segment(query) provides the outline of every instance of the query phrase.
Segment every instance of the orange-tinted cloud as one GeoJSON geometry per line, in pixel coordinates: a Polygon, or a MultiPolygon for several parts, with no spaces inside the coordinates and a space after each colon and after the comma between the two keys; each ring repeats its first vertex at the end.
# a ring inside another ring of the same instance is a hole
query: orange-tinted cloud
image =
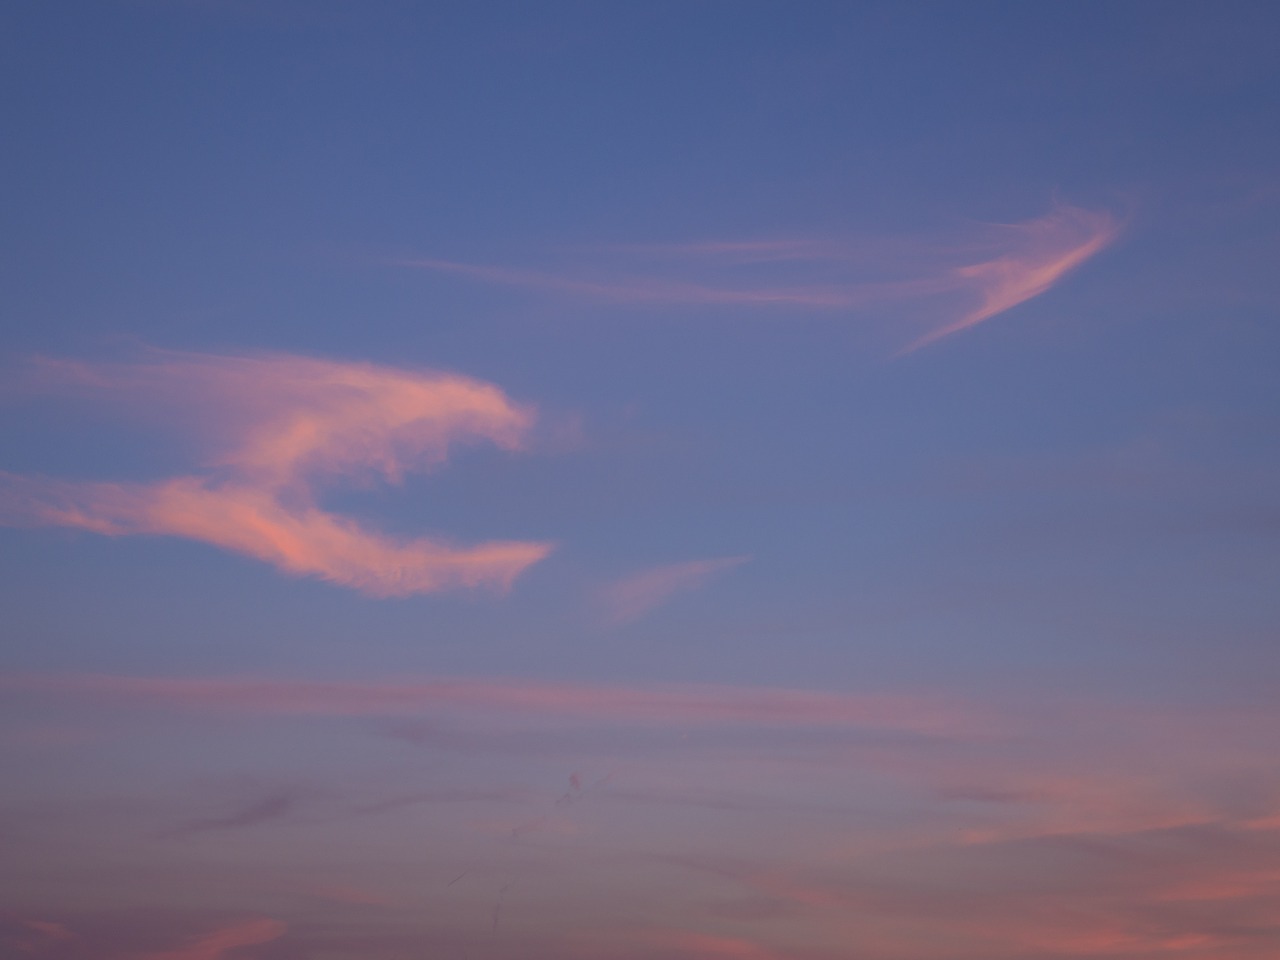
{"type": "Polygon", "coordinates": [[[552,547],[545,543],[506,540],[461,547],[436,538],[395,538],[366,529],[354,520],[325,511],[317,502],[317,487],[336,478],[399,482],[406,473],[440,466],[458,443],[486,441],[508,450],[522,449],[535,418],[530,410],[512,403],[496,386],[456,375],[282,355],[251,357],[158,353],[148,362],[133,364],[41,363],[34,382],[46,387],[112,397],[152,416],[168,414],[191,428],[208,451],[202,473],[150,483],[78,483],[6,476],[0,495],[6,520],[80,528],[107,535],[152,534],[186,537],[260,559],[292,574],[316,576],[381,598],[479,585],[506,588],[524,569],[546,556],[552,547]]]}
{"type": "Polygon", "coordinates": [[[139,960],[222,960],[231,951],[242,947],[258,945],[279,939],[287,930],[287,925],[275,920],[263,918],[230,925],[194,940],[179,949],[143,955],[139,960]]]}
{"type": "Polygon", "coordinates": [[[1112,214],[1058,203],[1047,215],[1024,222],[988,228],[988,235],[949,243],[913,243],[887,238],[873,242],[838,242],[799,238],[606,247],[567,270],[539,270],[429,258],[400,261],[400,265],[467,277],[482,282],[620,304],[786,307],[840,311],[947,296],[952,301],[977,300],[977,305],[959,308],[959,316],[916,338],[898,353],[907,353],[985,321],[1043,293],[1114,240],[1121,226],[1112,214]],[[769,266],[769,283],[760,279],[760,267],[769,266]],[[610,258],[603,265],[597,261],[602,253],[610,258]]]}
{"type": "Polygon", "coordinates": [[[688,561],[655,567],[622,579],[606,587],[598,596],[608,623],[616,627],[635,621],[678,594],[699,588],[717,574],[748,562],[750,556],[731,557],[688,561]]]}

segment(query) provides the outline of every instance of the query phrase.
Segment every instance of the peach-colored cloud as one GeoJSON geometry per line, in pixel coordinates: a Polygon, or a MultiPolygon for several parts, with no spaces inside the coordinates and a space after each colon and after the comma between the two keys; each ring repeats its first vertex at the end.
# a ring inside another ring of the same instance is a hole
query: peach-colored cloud
{"type": "Polygon", "coordinates": [[[488,681],[445,679],[410,682],[285,681],[258,679],[159,678],[92,675],[0,675],[0,689],[195,709],[257,714],[334,716],[412,716],[429,710],[494,711],[556,719],[651,725],[753,725],[885,729],[949,737],[975,736],[991,730],[989,718],[981,711],[925,697],[898,695],[853,695],[783,689],[721,686],[635,687],[518,681],[488,681]]]}
{"type": "Polygon", "coordinates": [[[483,282],[622,304],[715,305],[749,307],[798,307],[821,310],[845,310],[945,296],[979,301],[956,317],[910,342],[899,354],[907,353],[991,318],[1049,290],[1067,274],[1110,244],[1119,233],[1119,222],[1112,214],[1058,203],[1046,215],[1020,223],[988,228],[990,237],[971,237],[954,243],[914,243],[891,239],[858,242],[797,238],[716,241],[663,245],[617,245],[598,249],[595,253],[628,258],[630,266],[601,265],[591,258],[563,272],[425,258],[398,261],[399,265],[468,277],[483,282]],[[771,282],[761,282],[757,266],[772,267],[771,282]],[[649,269],[638,272],[636,260],[643,260],[649,269]]]}
{"type": "Polygon", "coordinates": [[[615,627],[635,621],[678,594],[699,588],[717,574],[741,565],[751,559],[747,556],[695,560],[664,565],[649,569],[614,582],[601,591],[598,598],[604,611],[606,621],[615,627]]]}
{"type": "Polygon", "coordinates": [[[287,925],[279,921],[264,918],[234,924],[205,935],[175,950],[144,954],[139,960],[222,960],[231,951],[241,947],[258,945],[279,939],[287,930],[287,925]]]}
{"type": "Polygon", "coordinates": [[[5,520],[80,528],[107,535],[148,534],[182,536],[251,556],[292,574],[311,575],[382,597],[476,586],[508,587],[516,576],[550,552],[549,543],[502,541],[460,547],[436,538],[393,539],[318,506],[316,487],[336,477],[398,481],[408,472],[442,465],[452,447],[466,441],[486,441],[508,450],[522,449],[533,423],[533,412],[510,401],[496,386],[455,375],[283,355],[252,357],[159,353],[146,363],[94,364],[46,361],[38,365],[34,381],[42,386],[106,396],[172,414],[210,448],[202,473],[150,483],[75,483],[4,475],[0,495],[5,520]]]}

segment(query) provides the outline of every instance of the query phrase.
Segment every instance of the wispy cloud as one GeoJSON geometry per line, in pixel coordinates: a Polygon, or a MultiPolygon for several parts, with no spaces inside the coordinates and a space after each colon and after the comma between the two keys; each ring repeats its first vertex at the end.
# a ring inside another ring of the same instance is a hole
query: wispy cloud
{"type": "Polygon", "coordinates": [[[194,539],[260,559],[292,574],[317,576],[382,598],[479,585],[503,588],[552,549],[545,543],[506,540],[461,547],[437,538],[395,539],[318,506],[317,488],[335,479],[400,481],[406,473],[439,467],[458,443],[485,441],[511,451],[523,448],[535,418],[532,410],[512,403],[497,386],[457,375],[285,355],[246,357],[158,352],[145,362],[119,365],[44,361],[36,366],[34,386],[110,398],[146,411],[166,410],[210,449],[200,473],[149,483],[71,482],[0,474],[0,519],[10,523],[48,524],[84,529],[107,535],[160,534],[194,539]]]}
{"type": "Polygon", "coordinates": [[[946,304],[936,309],[954,316],[908,343],[898,354],[907,353],[981,323],[1043,293],[1116,239],[1121,225],[1113,214],[1059,203],[1044,216],[1016,224],[980,226],[973,235],[949,243],[904,241],[896,238],[860,242],[799,238],[713,241],[663,245],[617,245],[582,252],[568,268],[540,269],[427,258],[401,260],[398,265],[461,276],[482,282],[615,304],[780,307],[841,311],[947,296],[946,304]]]}
{"type": "Polygon", "coordinates": [[[699,960],[785,960],[785,955],[756,942],[739,937],[733,937],[688,931],[673,930],[648,933],[641,938],[647,946],[664,954],[671,953],[680,958],[695,958],[699,960]]]}
{"type": "Polygon", "coordinates": [[[175,834],[184,836],[198,833],[239,829],[279,820],[297,812],[302,799],[297,791],[283,790],[264,796],[225,815],[191,819],[182,824],[175,834]]]}
{"type": "Polygon", "coordinates": [[[248,714],[381,717],[413,716],[434,710],[498,712],[519,716],[622,724],[706,726],[751,725],[884,729],[948,737],[974,735],[990,729],[983,712],[923,696],[831,693],[762,687],[699,686],[653,687],[456,679],[392,682],[297,681],[254,679],[161,678],[91,675],[9,675],[0,675],[0,690],[29,692],[171,708],[248,714]]]}
{"type": "Polygon", "coordinates": [[[750,560],[749,556],[730,557],[687,561],[655,567],[624,578],[609,585],[599,592],[598,597],[606,622],[613,626],[621,626],[635,621],[679,594],[697,589],[718,574],[744,564],[750,560]]]}
{"type": "Polygon", "coordinates": [[[396,905],[396,901],[384,895],[358,887],[342,884],[332,884],[314,888],[309,894],[322,901],[338,904],[372,907],[391,907],[396,905]]]}
{"type": "Polygon", "coordinates": [[[25,957],[49,956],[63,948],[80,945],[80,937],[62,923],[36,918],[11,917],[0,915],[0,948],[10,947],[25,957]]]}
{"type": "Polygon", "coordinates": [[[916,339],[901,352],[911,352],[949,335],[976,325],[1047,291],[1068,273],[1092,257],[1115,239],[1120,226],[1110,214],[1068,206],[1060,206],[1044,218],[1004,227],[1014,241],[1014,250],[993,259],[955,268],[952,274],[960,281],[971,286],[980,298],[980,304],[961,317],[916,339]]]}
{"type": "MultiPolygon", "coordinates": [[[[883,960],[1033,960],[1088,956],[1121,960],[1241,960],[1272,955],[1280,932],[1280,829],[1274,707],[1104,703],[992,694],[982,705],[920,697],[868,697],[771,688],[623,686],[446,680],[382,684],[9,675],[0,680],[0,695],[19,705],[39,698],[47,711],[66,697],[80,716],[93,704],[247,718],[260,730],[271,716],[408,716],[443,713],[443,725],[535,730],[552,723],[617,734],[623,724],[662,734],[636,751],[615,735],[605,764],[585,768],[577,755],[552,772],[542,757],[523,754],[504,775],[531,785],[514,793],[447,783],[447,764],[432,768],[432,789],[412,789],[423,770],[412,765],[402,792],[291,822],[287,836],[245,838],[286,859],[308,842],[366,842],[376,822],[344,834],[343,823],[430,803],[431,815],[414,818],[415,840],[442,857],[431,888],[464,908],[426,930],[411,927],[423,910],[422,871],[399,872],[405,823],[390,815],[382,825],[394,868],[318,875],[306,857],[283,889],[329,901],[325,919],[301,917],[290,929],[291,950],[383,958],[425,951],[449,955],[434,939],[472,944],[476,925],[495,938],[481,956],[680,957],[816,960],[845,956],[849,942],[883,960]],[[364,928],[334,929],[326,918],[344,902],[358,916],[375,908],[418,940],[351,942],[364,928]],[[509,887],[511,916],[492,930],[489,911],[509,887]],[[560,937],[587,917],[580,939],[537,947],[540,936],[560,937]],[[492,840],[504,841],[501,867],[488,854],[492,840]],[[518,808],[476,812],[488,800],[518,808]],[[696,749],[667,748],[687,736],[696,749]]],[[[253,820],[275,793],[216,818],[220,824],[253,820]]],[[[207,941],[159,955],[190,960],[207,941]]],[[[331,723],[313,731],[333,746],[331,723]]],[[[101,955],[139,960],[138,949],[101,955]]]]}
{"type": "Polygon", "coordinates": [[[279,939],[288,930],[287,925],[279,921],[264,918],[232,924],[193,940],[186,945],[175,950],[144,954],[138,960],[222,960],[232,951],[242,947],[259,945],[279,939]]]}

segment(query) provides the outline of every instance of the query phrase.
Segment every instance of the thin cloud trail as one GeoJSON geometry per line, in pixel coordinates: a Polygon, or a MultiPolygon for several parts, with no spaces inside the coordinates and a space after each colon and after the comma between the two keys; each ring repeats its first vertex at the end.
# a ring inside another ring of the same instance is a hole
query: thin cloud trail
{"type": "Polygon", "coordinates": [[[77,675],[2,675],[0,681],[2,691],[185,710],[251,715],[379,717],[414,716],[433,709],[508,713],[515,716],[653,726],[690,725],[708,726],[759,725],[790,727],[842,727],[894,730],[944,738],[982,735],[991,731],[992,720],[983,711],[924,696],[832,693],[764,687],[696,686],[653,687],[443,678],[409,682],[293,681],[246,678],[213,679],[77,675]]]}
{"type": "Polygon", "coordinates": [[[1046,215],[1019,223],[984,228],[990,236],[946,244],[886,238],[878,242],[844,242],[800,237],[668,244],[620,244],[579,253],[577,265],[561,272],[492,264],[463,263],[439,257],[396,260],[395,265],[466,277],[481,282],[620,305],[797,308],[822,311],[866,310],[880,306],[935,300],[977,300],[977,304],[913,340],[895,354],[901,356],[978,325],[1048,291],[1115,240],[1121,224],[1111,213],[1058,203],[1046,215]],[[756,268],[772,267],[775,280],[761,284],[756,268]],[[601,254],[611,259],[602,266],[601,254]]]}
{"type": "Polygon", "coordinates": [[[222,960],[241,947],[254,946],[275,941],[287,932],[287,925],[279,921],[264,918],[231,925],[203,936],[176,950],[144,954],[137,960],[222,960]]]}
{"type": "Polygon", "coordinates": [[[1025,240],[1026,250],[955,269],[955,276],[973,288],[981,298],[981,304],[957,320],[914,340],[898,354],[906,354],[983,322],[1047,291],[1066,275],[1114,241],[1120,226],[1110,215],[1071,207],[1061,207],[1046,217],[1006,228],[1013,234],[1025,240]]]}
{"type": "Polygon", "coordinates": [[[551,552],[550,543],[503,540],[463,547],[438,538],[393,539],[318,506],[318,488],[335,480],[400,483],[408,473],[427,471],[445,464],[453,448],[464,443],[487,442],[513,452],[524,449],[535,420],[534,412],[509,400],[496,386],[453,374],[281,355],[250,357],[156,352],[148,361],[132,364],[100,364],[45,361],[36,364],[31,387],[117,401],[127,407],[169,410],[180,425],[193,424],[206,451],[202,472],[149,483],[76,482],[0,473],[0,523],[74,527],[109,536],[148,534],[185,537],[259,559],[291,574],[314,576],[382,598],[469,587],[509,588],[516,576],[551,552]]]}
{"type": "Polygon", "coordinates": [[[636,621],[679,594],[695,590],[705,585],[717,575],[747,563],[751,558],[747,556],[729,557],[688,561],[654,567],[614,582],[601,590],[598,598],[608,624],[617,627],[636,621]]]}
{"type": "Polygon", "coordinates": [[[420,258],[398,261],[397,265],[457,274],[494,284],[564,293],[623,304],[645,304],[761,305],[778,304],[825,308],[845,307],[873,298],[868,290],[861,293],[837,286],[793,286],[738,289],[655,278],[636,277],[608,280],[593,280],[563,276],[547,272],[490,265],[469,264],[446,260],[420,258]]]}

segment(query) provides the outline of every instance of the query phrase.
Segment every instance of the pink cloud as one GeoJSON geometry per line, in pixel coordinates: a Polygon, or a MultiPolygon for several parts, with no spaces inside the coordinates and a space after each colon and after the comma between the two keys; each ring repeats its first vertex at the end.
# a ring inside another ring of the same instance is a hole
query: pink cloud
{"type": "Polygon", "coordinates": [[[987,320],[1047,291],[1063,277],[1115,240],[1120,226],[1110,214],[1067,206],[1060,206],[1043,218],[1006,227],[1019,249],[992,259],[956,268],[953,275],[980,296],[980,304],[953,322],[938,328],[912,342],[901,353],[910,352],[987,320]]]}
{"type": "Polygon", "coordinates": [[[181,536],[263,560],[290,574],[316,576],[381,598],[464,587],[508,587],[517,575],[550,552],[550,544],[507,540],[460,547],[436,538],[393,539],[319,507],[316,488],[335,478],[399,482],[406,473],[440,466],[457,443],[485,441],[511,451],[522,449],[534,421],[533,411],[512,403],[496,386],[456,375],[282,355],[251,357],[158,353],[148,363],[94,364],[47,361],[38,365],[35,381],[40,386],[106,396],[166,414],[192,426],[208,452],[202,473],[149,483],[78,483],[4,475],[0,501],[7,522],[59,525],[114,536],[140,534],[181,536]]]}
{"type": "Polygon", "coordinates": [[[656,931],[645,935],[642,939],[649,948],[664,951],[673,951],[680,956],[705,960],[774,960],[782,960],[785,955],[748,939],[686,931],[656,931]]]}
{"type": "Polygon", "coordinates": [[[972,736],[991,729],[984,713],[924,697],[896,695],[852,695],[783,689],[715,686],[637,687],[557,683],[447,679],[406,682],[285,681],[258,679],[159,678],[91,675],[52,676],[0,675],[0,689],[198,710],[277,715],[356,716],[412,716],[429,710],[494,711],[553,719],[648,725],[756,725],[886,729],[944,736],[972,736]]]}
{"type": "Polygon", "coordinates": [[[287,925],[278,921],[264,918],[234,924],[205,935],[176,950],[145,954],[139,960],[222,960],[231,951],[242,947],[263,944],[279,939],[287,930],[287,925]]]}
{"type": "Polygon", "coordinates": [[[470,264],[438,259],[403,260],[400,265],[456,274],[495,284],[569,294],[600,300],[629,304],[642,303],[670,304],[741,305],[783,304],[831,308],[851,305],[851,292],[838,286],[811,286],[761,287],[742,289],[646,277],[596,280],[563,276],[548,272],[491,265],[470,264]]]}
{"type": "Polygon", "coordinates": [[[957,243],[915,243],[893,238],[847,242],[800,238],[714,241],[663,245],[614,245],[594,252],[630,259],[630,268],[602,267],[588,258],[566,272],[424,258],[400,261],[399,265],[464,276],[482,282],[622,304],[713,305],[751,307],[799,307],[821,310],[845,310],[945,296],[979,301],[952,320],[913,340],[898,353],[907,353],[974,326],[1043,293],[1114,241],[1121,225],[1112,214],[1059,203],[1046,216],[989,229],[990,239],[972,237],[957,243]],[[790,268],[784,275],[762,284],[757,272],[742,272],[763,264],[790,268]],[[637,259],[650,265],[647,272],[637,272],[637,259]]]}
{"type": "Polygon", "coordinates": [[[598,598],[604,610],[606,621],[615,627],[635,621],[678,594],[694,590],[704,585],[717,574],[732,569],[749,561],[748,555],[723,558],[695,560],[659,566],[630,576],[611,584],[602,591],[598,598]]]}
{"type": "Polygon", "coordinates": [[[77,936],[63,925],[55,922],[33,919],[22,921],[22,925],[46,939],[57,942],[64,942],[76,940],[77,936]]]}
{"type": "Polygon", "coordinates": [[[5,938],[0,934],[0,940],[9,940],[10,944],[23,953],[30,955],[48,955],[51,950],[56,951],[59,945],[74,944],[80,940],[79,936],[61,923],[32,918],[15,920],[16,930],[14,936],[5,938]]]}

